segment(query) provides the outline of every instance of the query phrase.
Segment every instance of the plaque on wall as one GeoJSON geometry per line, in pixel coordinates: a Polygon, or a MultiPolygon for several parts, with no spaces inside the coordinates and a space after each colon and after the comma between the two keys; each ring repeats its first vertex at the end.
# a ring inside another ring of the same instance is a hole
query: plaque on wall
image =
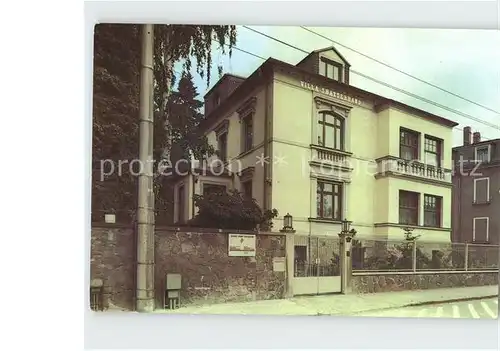
{"type": "Polygon", "coordinates": [[[285,272],[286,270],[286,264],[285,257],[274,257],[273,260],[273,271],[276,272],[285,272]]]}
{"type": "Polygon", "coordinates": [[[256,236],[249,234],[229,234],[228,241],[228,256],[245,257],[255,257],[256,251],[256,236]]]}

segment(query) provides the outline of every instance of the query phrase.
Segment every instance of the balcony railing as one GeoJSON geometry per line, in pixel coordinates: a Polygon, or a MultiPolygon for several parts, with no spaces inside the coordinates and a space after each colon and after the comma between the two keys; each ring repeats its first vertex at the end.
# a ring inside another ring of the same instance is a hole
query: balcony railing
{"type": "Polygon", "coordinates": [[[312,158],[311,162],[323,165],[331,166],[344,167],[351,168],[350,160],[352,155],[351,153],[339,150],[325,148],[320,146],[314,145],[310,145],[313,151],[312,158]]]}
{"type": "Polygon", "coordinates": [[[377,160],[378,164],[378,176],[382,176],[388,173],[399,175],[416,177],[418,178],[422,178],[449,183],[451,182],[451,172],[447,172],[442,168],[424,164],[417,161],[410,161],[399,159],[386,158],[377,160]]]}

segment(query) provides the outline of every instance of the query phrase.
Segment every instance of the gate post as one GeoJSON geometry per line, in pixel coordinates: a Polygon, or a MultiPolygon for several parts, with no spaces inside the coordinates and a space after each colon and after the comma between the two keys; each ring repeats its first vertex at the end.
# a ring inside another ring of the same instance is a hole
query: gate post
{"type": "Polygon", "coordinates": [[[293,291],[293,283],[295,266],[294,257],[295,250],[294,239],[294,232],[287,232],[285,237],[286,243],[286,250],[285,254],[286,260],[286,277],[285,294],[285,298],[290,298],[294,296],[293,291]]]}
{"type": "Polygon", "coordinates": [[[342,224],[342,231],[338,234],[340,239],[340,258],[341,280],[341,294],[347,294],[352,291],[351,286],[352,265],[351,250],[351,243],[352,239],[356,234],[356,230],[353,229],[349,230],[349,227],[351,222],[343,219],[342,224]]]}

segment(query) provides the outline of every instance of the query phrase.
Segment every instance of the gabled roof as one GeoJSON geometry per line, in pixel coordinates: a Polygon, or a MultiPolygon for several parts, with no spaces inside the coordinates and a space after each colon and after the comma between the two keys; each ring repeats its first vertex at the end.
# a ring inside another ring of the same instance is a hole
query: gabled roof
{"type": "Polygon", "coordinates": [[[310,53],[298,63],[295,65],[297,66],[304,61],[314,54],[332,50],[344,61],[345,65],[349,66],[350,68],[350,64],[345,58],[334,46],[330,46],[322,49],[315,50],[310,53]]]}

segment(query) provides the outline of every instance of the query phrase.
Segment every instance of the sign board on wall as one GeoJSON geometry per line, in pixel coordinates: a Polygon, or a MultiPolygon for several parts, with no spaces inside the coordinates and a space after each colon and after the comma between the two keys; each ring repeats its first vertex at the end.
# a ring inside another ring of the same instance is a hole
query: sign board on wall
{"type": "Polygon", "coordinates": [[[285,272],[286,270],[286,264],[285,257],[274,257],[273,260],[273,271],[276,272],[285,272]]]}
{"type": "Polygon", "coordinates": [[[229,234],[228,241],[228,256],[251,257],[255,257],[256,251],[256,236],[248,234],[229,234]]]}

